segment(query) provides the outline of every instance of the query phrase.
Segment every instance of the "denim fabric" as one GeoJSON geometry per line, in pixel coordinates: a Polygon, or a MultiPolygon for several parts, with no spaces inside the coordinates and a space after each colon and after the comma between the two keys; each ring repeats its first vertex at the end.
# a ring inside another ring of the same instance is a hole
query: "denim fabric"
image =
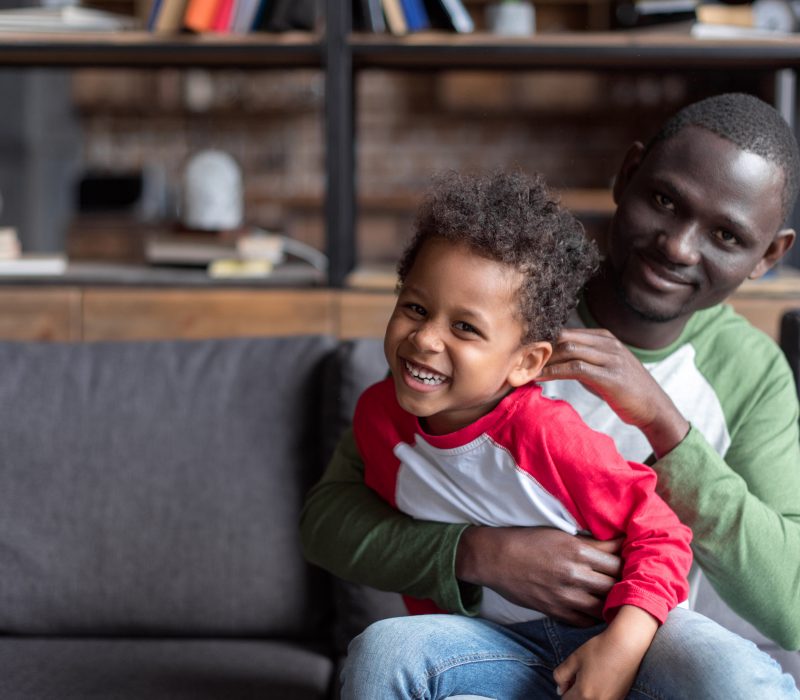
{"type": "MultiPolygon", "coordinates": [[[[505,627],[485,620],[449,615],[428,615],[385,620],[374,624],[352,642],[343,674],[343,700],[364,700],[369,698],[431,700],[469,694],[502,700],[558,697],[551,672],[575,649],[603,629],[603,625],[588,629],[573,628],[547,619],[505,627]]],[[[800,695],[791,677],[783,673],[776,662],[750,642],[730,632],[702,615],[680,608],[673,611],[654,639],[628,697],[637,700],[684,700],[689,697],[710,700],[752,700],[759,698],[800,700],[800,695]]]]}

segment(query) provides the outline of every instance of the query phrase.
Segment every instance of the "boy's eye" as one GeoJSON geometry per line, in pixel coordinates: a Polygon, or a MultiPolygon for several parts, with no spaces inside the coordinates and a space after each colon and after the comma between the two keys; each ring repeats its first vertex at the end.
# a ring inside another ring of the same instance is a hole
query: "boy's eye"
{"type": "Polygon", "coordinates": [[[665,195],[658,192],[655,192],[653,196],[655,203],[660,207],[666,209],[670,211],[674,211],[675,205],[671,198],[665,195]]]}
{"type": "Polygon", "coordinates": [[[419,316],[425,316],[426,312],[425,308],[418,304],[411,302],[405,303],[405,308],[412,313],[419,316]]]}
{"type": "Polygon", "coordinates": [[[475,327],[468,323],[464,322],[457,322],[452,325],[455,329],[465,333],[479,335],[479,331],[475,327]]]}

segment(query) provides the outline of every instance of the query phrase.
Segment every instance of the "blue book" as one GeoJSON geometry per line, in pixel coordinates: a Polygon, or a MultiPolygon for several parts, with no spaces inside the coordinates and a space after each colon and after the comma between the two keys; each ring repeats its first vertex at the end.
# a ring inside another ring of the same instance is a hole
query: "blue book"
{"type": "Polygon", "coordinates": [[[409,31],[417,31],[431,28],[430,20],[424,5],[423,0],[401,0],[402,7],[405,15],[409,31]]]}
{"type": "Polygon", "coordinates": [[[162,0],[153,0],[147,20],[146,26],[149,31],[154,31],[156,27],[157,22],[161,7],[162,0]]]}

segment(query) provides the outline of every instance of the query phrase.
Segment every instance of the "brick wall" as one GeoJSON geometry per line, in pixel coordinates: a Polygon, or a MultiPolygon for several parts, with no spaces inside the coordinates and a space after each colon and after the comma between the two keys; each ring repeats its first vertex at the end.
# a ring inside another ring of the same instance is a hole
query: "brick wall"
{"type": "MultiPolygon", "coordinates": [[[[732,89],[753,90],[769,96],[770,83],[759,76],[686,74],[496,73],[466,72],[432,73],[396,73],[372,71],[358,76],[357,137],[358,184],[361,200],[358,234],[361,262],[393,260],[409,232],[413,210],[432,173],[449,168],[466,169],[516,166],[543,172],[553,186],[568,188],[608,188],[625,148],[636,138],[645,138],[676,108],[703,95],[732,89]]],[[[179,196],[182,167],[190,155],[201,148],[219,147],[234,155],[243,169],[246,186],[246,215],[249,222],[283,231],[322,248],[323,244],[324,138],[324,77],[320,71],[145,71],[85,70],[74,73],[73,94],[83,124],[85,168],[112,173],[154,165],[165,173],[175,200],[179,196]]]]}

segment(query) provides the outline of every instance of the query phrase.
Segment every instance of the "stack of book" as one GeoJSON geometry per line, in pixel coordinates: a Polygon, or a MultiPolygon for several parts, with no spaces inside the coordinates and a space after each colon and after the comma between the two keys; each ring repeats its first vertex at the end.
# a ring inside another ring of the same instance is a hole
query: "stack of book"
{"type": "Polygon", "coordinates": [[[180,267],[205,267],[210,277],[218,278],[247,277],[267,277],[287,266],[292,266],[297,269],[305,268],[310,281],[321,279],[327,271],[328,261],[324,254],[310,246],[282,235],[271,233],[255,227],[240,230],[221,232],[206,232],[178,231],[153,233],[145,240],[145,259],[152,265],[180,267]]]}
{"type": "Polygon", "coordinates": [[[0,228],[0,277],[6,276],[17,277],[40,276],[51,276],[62,275],[66,271],[67,263],[65,256],[58,254],[41,254],[23,253],[15,228],[0,228]]]}
{"type": "Polygon", "coordinates": [[[354,15],[353,20],[355,29],[370,32],[389,32],[395,35],[403,35],[408,33],[430,29],[441,29],[463,33],[474,32],[474,23],[462,0],[354,0],[353,7],[354,15]]]}
{"type": "Polygon", "coordinates": [[[257,31],[313,30],[317,22],[319,0],[151,0],[147,23],[148,29],[157,33],[196,32],[211,32],[240,34],[257,31]]]}

